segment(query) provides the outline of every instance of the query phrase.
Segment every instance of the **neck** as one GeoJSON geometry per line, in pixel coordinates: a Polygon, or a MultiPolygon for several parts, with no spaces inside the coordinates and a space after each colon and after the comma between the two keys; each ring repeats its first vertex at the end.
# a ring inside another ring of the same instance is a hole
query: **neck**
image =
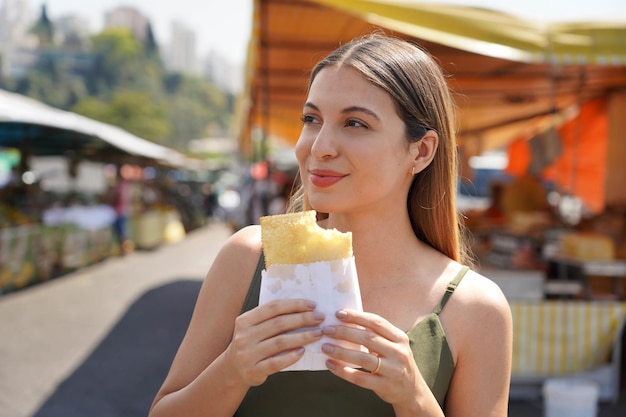
{"type": "Polygon", "coordinates": [[[413,276],[427,265],[420,260],[438,253],[418,239],[413,232],[408,215],[396,214],[383,216],[331,214],[327,221],[326,227],[352,232],[353,249],[359,275],[360,282],[364,285],[370,285],[381,281],[382,276],[386,282],[395,279],[402,279],[408,276],[413,276]]]}

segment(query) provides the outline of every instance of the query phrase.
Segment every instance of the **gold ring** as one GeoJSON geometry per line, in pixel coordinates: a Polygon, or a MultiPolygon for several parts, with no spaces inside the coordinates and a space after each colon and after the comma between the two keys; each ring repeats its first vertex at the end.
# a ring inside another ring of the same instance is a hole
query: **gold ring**
{"type": "Polygon", "coordinates": [[[371,371],[371,374],[375,374],[379,371],[381,366],[382,360],[380,356],[376,356],[378,361],[375,369],[371,371]]]}

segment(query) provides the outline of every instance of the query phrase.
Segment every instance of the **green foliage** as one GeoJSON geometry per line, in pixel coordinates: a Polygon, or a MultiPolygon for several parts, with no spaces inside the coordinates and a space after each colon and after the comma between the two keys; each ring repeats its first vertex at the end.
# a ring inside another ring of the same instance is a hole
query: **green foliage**
{"type": "Polygon", "coordinates": [[[168,136],[169,127],[165,119],[165,110],[163,106],[153,101],[149,94],[145,92],[125,91],[115,92],[110,102],[105,102],[96,98],[88,97],[78,103],[72,110],[78,114],[120,127],[137,136],[161,143],[168,136]]]}
{"type": "Polygon", "coordinates": [[[110,108],[109,104],[95,97],[86,97],[79,101],[76,106],[71,110],[81,115],[106,123],[111,123],[112,119],[110,112],[110,108]]]}
{"type": "Polygon", "coordinates": [[[181,145],[180,141],[183,137],[188,139],[200,138],[212,134],[224,134],[229,129],[230,112],[226,95],[218,90],[215,86],[200,78],[178,75],[168,77],[166,84],[168,88],[169,104],[168,109],[169,119],[173,129],[173,138],[178,138],[177,145],[181,145]]]}
{"type": "Polygon", "coordinates": [[[92,37],[93,51],[96,55],[101,55],[107,58],[107,63],[109,66],[122,65],[139,57],[142,55],[141,46],[135,38],[130,30],[121,28],[110,28],[92,37]]]}
{"type": "Polygon", "coordinates": [[[233,116],[233,97],[219,90],[216,86],[204,79],[187,75],[167,73],[163,67],[156,42],[150,28],[147,38],[144,42],[137,41],[130,30],[120,29],[108,29],[91,37],[89,51],[79,56],[61,46],[47,45],[39,51],[39,58],[35,66],[21,79],[4,81],[3,87],[32,97],[59,108],[70,110],[91,118],[120,127],[140,137],[178,148],[185,148],[188,141],[211,134],[223,135],[229,133],[233,116]]]}
{"type": "Polygon", "coordinates": [[[145,57],[140,44],[134,37],[130,30],[118,28],[112,28],[92,37],[93,53],[95,58],[90,79],[92,92],[97,95],[104,95],[110,90],[130,87],[140,78],[145,57]]]}
{"type": "Polygon", "coordinates": [[[74,105],[79,99],[87,94],[87,90],[84,81],[78,77],[69,77],[57,68],[57,66],[50,60],[43,58],[36,65],[25,77],[21,79],[4,86],[4,88],[23,94],[55,107],[66,109],[74,105]]]}

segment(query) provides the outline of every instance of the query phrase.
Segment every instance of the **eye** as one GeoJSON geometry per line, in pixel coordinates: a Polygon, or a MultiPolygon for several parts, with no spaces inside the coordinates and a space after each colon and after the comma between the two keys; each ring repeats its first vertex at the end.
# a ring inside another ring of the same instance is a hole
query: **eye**
{"type": "Polygon", "coordinates": [[[313,123],[317,123],[318,121],[319,120],[315,117],[311,115],[303,115],[301,118],[301,122],[304,124],[313,123]]]}
{"type": "Polygon", "coordinates": [[[353,127],[357,128],[360,127],[364,128],[368,128],[368,126],[362,122],[358,120],[354,119],[348,119],[346,122],[346,126],[349,127],[353,127]]]}

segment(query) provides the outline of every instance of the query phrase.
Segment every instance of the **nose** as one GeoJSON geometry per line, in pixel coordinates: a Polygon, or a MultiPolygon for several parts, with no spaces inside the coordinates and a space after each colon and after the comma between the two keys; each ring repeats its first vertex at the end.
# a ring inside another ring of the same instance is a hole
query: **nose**
{"type": "Polygon", "coordinates": [[[338,152],[337,145],[335,138],[335,135],[328,125],[322,125],[313,139],[313,142],[311,148],[311,153],[314,158],[321,160],[336,157],[338,152]]]}

